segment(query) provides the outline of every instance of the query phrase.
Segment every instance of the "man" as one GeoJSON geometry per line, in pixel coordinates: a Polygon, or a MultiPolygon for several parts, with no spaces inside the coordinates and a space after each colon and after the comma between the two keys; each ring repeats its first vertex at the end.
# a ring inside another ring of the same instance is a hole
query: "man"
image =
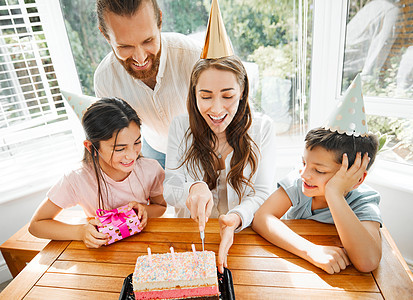
{"type": "Polygon", "coordinates": [[[144,156],[157,159],[164,168],[168,130],[170,123],[175,116],[186,112],[186,101],[190,76],[194,63],[200,58],[201,45],[182,34],[174,33],[161,33],[162,15],[156,0],[97,0],[97,13],[100,30],[112,48],[113,52],[109,53],[102,61],[95,72],[94,81],[95,92],[97,97],[115,96],[127,100],[137,112],[143,123],[142,129],[144,138],[143,151],[144,156]]]}

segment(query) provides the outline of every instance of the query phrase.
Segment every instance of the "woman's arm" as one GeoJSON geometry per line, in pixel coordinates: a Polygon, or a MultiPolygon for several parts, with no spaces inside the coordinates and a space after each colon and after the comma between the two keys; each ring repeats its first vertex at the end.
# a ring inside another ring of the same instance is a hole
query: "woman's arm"
{"type": "Polygon", "coordinates": [[[92,219],[86,224],[73,225],[58,221],[54,219],[62,209],[51,201],[50,199],[45,199],[36,211],[31,220],[28,231],[36,237],[57,240],[82,240],[88,248],[97,248],[105,244],[107,240],[107,235],[97,231],[95,226],[101,225],[99,221],[92,219]]]}
{"type": "Polygon", "coordinates": [[[248,195],[241,199],[240,204],[229,211],[228,213],[235,213],[241,217],[241,225],[237,228],[235,232],[238,232],[247,227],[251,224],[255,213],[270,195],[275,185],[275,169],[276,156],[275,158],[276,136],[275,129],[272,120],[265,116],[261,118],[261,123],[256,124],[257,128],[251,133],[251,137],[256,142],[259,149],[259,153],[257,153],[259,158],[257,171],[254,177],[253,181],[255,192],[253,195],[248,195]]]}
{"type": "Polygon", "coordinates": [[[185,134],[189,125],[187,116],[180,116],[173,120],[170,127],[168,139],[168,145],[166,157],[166,162],[164,186],[164,193],[165,199],[168,204],[177,208],[185,209],[199,225],[200,231],[203,231],[213,206],[212,194],[205,182],[199,182],[188,174],[185,166],[178,167],[182,161],[184,152],[186,149],[184,145],[185,141],[185,134]]]}
{"type": "Polygon", "coordinates": [[[164,197],[167,203],[172,206],[178,208],[186,208],[186,200],[188,196],[190,186],[194,181],[193,179],[186,177],[185,166],[178,167],[182,160],[182,156],[185,149],[183,149],[185,133],[188,127],[187,119],[180,117],[176,117],[171,123],[168,136],[168,143],[166,157],[164,188],[164,197]]]}
{"type": "MultiPolygon", "coordinates": [[[[254,214],[269,196],[275,179],[275,160],[273,154],[275,150],[275,133],[272,121],[268,119],[263,119],[258,128],[252,137],[260,148],[258,167],[254,183],[255,194],[250,196],[248,195],[241,200],[241,203],[229,211],[226,215],[219,218],[221,239],[218,257],[218,268],[221,273],[227,265],[227,254],[233,242],[234,233],[240,231],[251,224],[254,214]]],[[[229,199],[229,201],[238,201],[234,199],[229,199]]]]}

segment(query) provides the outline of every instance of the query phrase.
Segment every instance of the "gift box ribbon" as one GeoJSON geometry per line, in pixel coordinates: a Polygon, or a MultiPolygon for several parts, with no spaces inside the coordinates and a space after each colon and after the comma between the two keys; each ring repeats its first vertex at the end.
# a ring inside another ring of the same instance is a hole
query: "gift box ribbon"
{"type": "Polygon", "coordinates": [[[124,212],[120,212],[116,209],[108,210],[99,209],[97,210],[96,211],[97,215],[102,225],[111,224],[119,228],[120,231],[123,238],[130,236],[129,228],[126,223],[127,216],[124,212]]]}

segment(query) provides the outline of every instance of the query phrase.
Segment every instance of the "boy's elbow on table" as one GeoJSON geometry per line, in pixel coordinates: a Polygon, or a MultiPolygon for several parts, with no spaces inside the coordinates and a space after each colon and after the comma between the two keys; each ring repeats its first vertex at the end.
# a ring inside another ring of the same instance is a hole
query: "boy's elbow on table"
{"type": "Polygon", "coordinates": [[[260,208],[255,214],[254,217],[252,224],[252,226],[251,224],[253,230],[259,233],[264,229],[265,224],[268,217],[268,212],[260,208]]]}
{"type": "Polygon", "coordinates": [[[378,267],[381,259],[381,252],[380,255],[375,255],[368,257],[370,258],[362,259],[361,261],[357,262],[352,262],[353,265],[358,271],[366,273],[373,271],[378,267]]]}

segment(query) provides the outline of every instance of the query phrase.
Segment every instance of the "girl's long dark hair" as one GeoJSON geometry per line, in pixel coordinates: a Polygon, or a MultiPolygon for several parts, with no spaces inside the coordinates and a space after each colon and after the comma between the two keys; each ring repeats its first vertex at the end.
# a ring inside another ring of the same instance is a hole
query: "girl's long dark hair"
{"type": "Polygon", "coordinates": [[[194,177],[203,170],[204,174],[202,179],[206,182],[211,190],[215,188],[217,183],[219,166],[219,161],[218,157],[214,151],[217,141],[217,137],[206,122],[198,110],[196,96],[196,86],[200,76],[203,71],[213,68],[219,70],[234,72],[242,92],[237,112],[225,131],[227,140],[229,144],[233,149],[233,155],[230,162],[230,170],[227,176],[227,181],[231,187],[235,190],[240,200],[243,197],[245,190],[244,186],[248,186],[254,191],[253,184],[251,180],[257,169],[257,154],[258,148],[255,143],[248,134],[248,130],[252,122],[251,110],[248,101],[249,85],[246,71],[242,63],[238,57],[233,56],[216,59],[201,59],[195,65],[191,74],[190,85],[187,102],[187,107],[189,115],[189,128],[186,133],[185,138],[185,143],[187,147],[181,166],[186,165],[187,169],[194,177]],[[249,164],[251,168],[251,172],[248,178],[243,175],[243,170],[249,164]],[[192,144],[189,146],[187,141],[192,137],[192,144]]]}
{"type": "MultiPolygon", "coordinates": [[[[105,184],[106,193],[104,194],[108,195],[107,185],[104,179],[99,162],[99,157],[100,141],[110,140],[115,135],[115,144],[120,130],[129,126],[130,122],[135,122],[140,128],[141,121],[134,109],[124,100],[117,98],[102,98],[88,107],[82,119],[82,125],[84,129],[86,137],[92,144],[89,151],[85,148],[83,162],[92,166],[96,176],[99,200],[98,207],[101,209],[105,209],[105,202],[102,191],[102,184],[105,184]]],[[[112,151],[112,156],[113,154],[114,148],[112,151]]]]}

